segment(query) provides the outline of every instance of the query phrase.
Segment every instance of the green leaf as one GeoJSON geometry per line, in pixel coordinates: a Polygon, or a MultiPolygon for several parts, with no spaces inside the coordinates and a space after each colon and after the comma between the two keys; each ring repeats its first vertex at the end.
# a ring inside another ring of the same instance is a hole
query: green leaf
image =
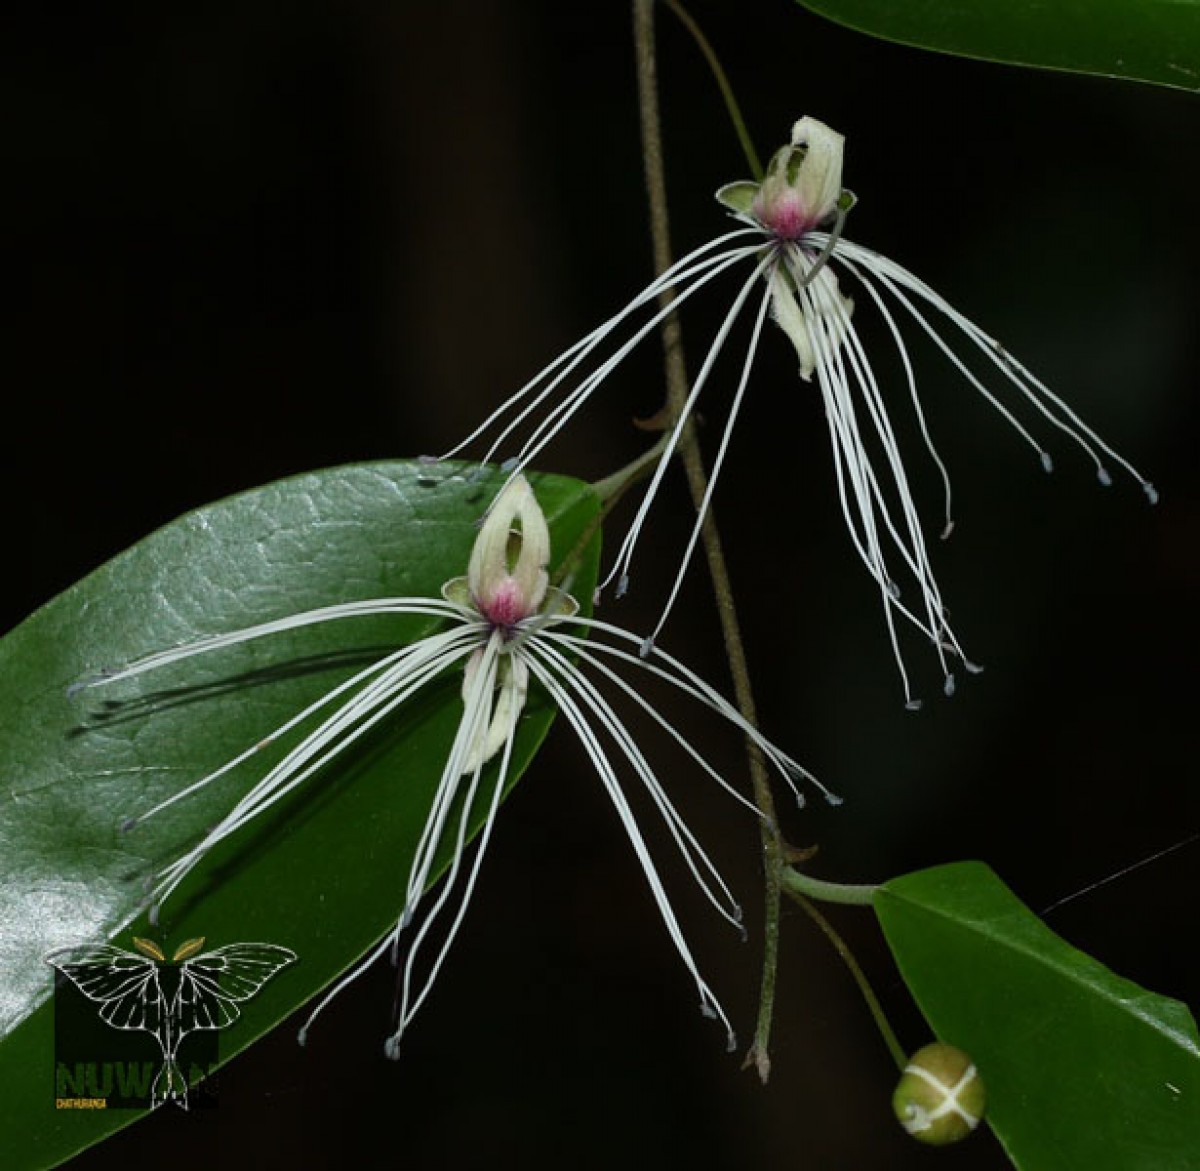
{"type": "Polygon", "coordinates": [[[1017,1167],[1033,1171],[1183,1171],[1195,1168],[1200,1145],[1200,1036],[1186,1005],[1139,988],[1063,941],[1018,900],[987,866],[969,861],[926,870],[887,882],[876,895],[876,910],[903,977],[939,1039],[968,1051],[976,1062],[988,1090],[988,1119],[1017,1167]]]}
{"type": "Polygon", "coordinates": [[[1200,92],[1200,0],[901,0],[800,0],[806,7],[861,32],[910,45],[975,58],[1155,83],[1200,92]]]}
{"type": "MultiPolygon", "coordinates": [[[[408,617],[356,618],[273,636],[189,660],[146,676],[68,697],[69,684],[157,649],[332,603],[386,596],[437,596],[443,582],[465,570],[480,515],[504,478],[494,471],[473,483],[450,466],[384,463],[328,470],[272,484],[189,514],[142,541],[39,610],[0,641],[0,745],[6,770],[0,808],[0,1122],[7,1171],[52,1165],[139,1116],[135,1111],[56,1110],[51,969],[42,959],[53,948],[107,940],[128,949],[134,934],[156,940],[168,955],[186,940],[205,935],[209,949],[234,942],[272,943],[293,949],[300,957],[244,1006],[242,1019],[219,1035],[222,1061],[235,1054],[332,981],[395,924],[408,869],[461,708],[459,678],[437,681],[312,781],[272,816],[233,836],[167,903],[157,928],[142,913],[146,879],[185,850],[260,777],[276,747],[126,834],[120,823],[239,753],[380,653],[438,628],[436,620],[408,617]]],[[[530,476],[549,521],[556,557],[572,552],[596,515],[597,501],[586,485],[565,478],[530,476]]],[[[510,784],[524,768],[551,723],[552,708],[532,693],[515,747],[510,784]]],[[[600,539],[592,532],[572,586],[586,607],[592,593],[600,539]]],[[[321,1046],[319,1023],[309,1045],[321,1046]]]]}

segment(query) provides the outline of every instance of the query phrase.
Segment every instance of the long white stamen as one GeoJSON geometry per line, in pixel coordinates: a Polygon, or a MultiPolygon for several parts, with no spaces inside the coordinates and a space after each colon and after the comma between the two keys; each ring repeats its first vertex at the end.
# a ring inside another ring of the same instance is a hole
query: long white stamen
{"type": "Polygon", "coordinates": [[[635,549],[647,515],[654,501],[671,459],[719,354],[755,283],[772,266],[773,258],[769,253],[761,259],[754,271],[743,284],[717,332],[676,420],[649,484],[615,558],[613,567],[602,583],[602,589],[620,574],[623,581],[627,578],[635,549]]]}
{"type": "MultiPolygon", "coordinates": [[[[676,287],[676,297],[672,303],[661,307],[611,356],[569,393],[563,402],[552,408],[538,425],[512,461],[512,476],[521,473],[536,457],[612,372],[666,317],[675,312],[693,295],[709,282],[747,257],[762,250],[756,246],[717,256],[706,262],[711,266],[703,277],[687,288],[676,287]]],[[[512,430],[511,426],[497,438],[484,458],[490,460],[505,437],[512,430]]]]}
{"type": "Polygon", "coordinates": [[[812,291],[807,287],[801,291],[809,312],[809,331],[814,353],[819,385],[823,393],[840,501],[852,542],[879,588],[891,645],[908,704],[914,704],[892,616],[894,608],[907,613],[919,628],[925,627],[896,597],[896,588],[886,564],[876,527],[873,500],[881,499],[870,460],[858,429],[857,416],[841,356],[841,333],[826,336],[832,329],[826,318],[811,301],[812,291]],[[854,510],[852,514],[846,493],[847,479],[854,495],[854,510]]]}
{"type": "Polygon", "coordinates": [[[763,293],[736,392],[728,413],[727,419],[685,550],[678,567],[673,585],[655,626],[649,637],[651,643],[658,638],[674,606],[697,545],[740,413],[771,297],[769,286],[763,293]]]}
{"type": "Polygon", "coordinates": [[[406,889],[406,912],[412,912],[428,884],[429,876],[459,782],[472,750],[478,742],[481,728],[486,729],[498,671],[499,644],[502,638],[499,632],[493,632],[486,644],[471,687],[464,695],[464,712],[444,770],[441,784],[417,845],[406,889]]]}
{"type": "Polygon", "coordinates": [[[274,743],[346,692],[359,686],[375,675],[386,671],[410,653],[411,648],[406,647],[367,667],[326,693],[252,745],[215,770],[126,822],[123,828],[128,829],[149,819],[175,803],[186,798],[237,768],[242,763],[274,743]]]}
{"type": "MultiPolygon", "coordinates": [[[[385,1053],[394,1060],[403,1033],[428,996],[465,916],[476,883],[498,811],[509,767],[518,711],[514,708],[511,712],[508,734],[504,739],[499,767],[471,867],[454,916],[436,956],[419,989],[414,993],[412,979],[417,955],[434,922],[453,892],[467,842],[470,820],[484,768],[483,760],[478,761],[463,801],[451,864],[438,897],[409,947],[404,969],[396,1029],[385,1044],[385,1053]]],[[[489,643],[493,658],[485,651],[484,661],[474,677],[471,692],[465,699],[461,734],[456,739],[447,768],[460,768],[473,753],[474,746],[489,724],[496,682],[499,635],[494,635],[489,643]]],[[[406,919],[416,906],[416,898],[411,898],[405,909],[406,919]]],[[[440,839],[430,844],[428,854],[432,859],[440,843],[440,839]]],[[[428,882],[428,867],[424,867],[424,881],[428,882]]]]}
{"type": "MultiPolygon", "coordinates": [[[[622,628],[598,619],[575,616],[571,623],[593,632],[599,632],[636,649],[631,653],[597,639],[584,640],[574,635],[556,630],[547,632],[544,639],[565,646],[587,658],[594,652],[612,657],[647,671],[701,702],[722,716],[744,735],[749,737],[786,779],[801,805],[804,799],[795,785],[796,778],[804,779],[819,790],[831,804],[840,804],[840,798],[830,792],[813,774],[780,751],[756,729],[718,692],[684,664],[656,646],[643,655],[644,642],[622,628]]],[[[646,704],[647,712],[661,721],[659,714],[646,704]]],[[[722,779],[722,786],[737,795],[722,779]]]]}
{"type": "MultiPolygon", "coordinates": [[[[667,288],[677,289],[677,305],[733,264],[758,250],[758,245],[742,247],[713,256],[708,254],[739,238],[759,234],[750,229],[737,230],[706,244],[672,266],[615,315],[558,358],[500,406],[464,440],[442,456],[447,459],[490,430],[512,411],[516,413],[495,436],[482,461],[489,462],[506,439],[527,419],[538,411],[570,376],[625,320],[653,301],[667,288]],[[517,412],[514,408],[532,393],[532,399],[517,412]],[[689,288],[682,287],[694,280],[689,288]]],[[[513,463],[513,475],[521,472],[586,400],[606,376],[673,308],[660,307],[615,354],[594,371],[542,420],[513,463]]]]}
{"type": "Polygon", "coordinates": [[[371,599],[322,607],[226,633],[203,638],[148,655],[116,669],[107,669],[76,684],[74,689],[85,690],[108,685],[206,653],[263,637],[321,623],[354,617],[388,615],[415,615],[436,618],[462,618],[463,607],[428,597],[396,597],[371,599]]]}
{"type": "Polygon", "coordinates": [[[200,861],[217,844],[277,803],[436,677],[464,658],[479,639],[475,631],[460,629],[433,636],[413,646],[415,662],[400,662],[349,700],[273,767],[205,837],[199,844],[163,871],[156,886],[157,903],[161,905],[200,861]]]}
{"type": "Polygon", "coordinates": [[[1153,485],[1079,416],[1075,410],[1011,355],[994,339],[937,294],[933,289],[903,267],[863,246],[842,241],[838,249],[876,274],[945,352],[950,350],[897,286],[901,285],[920,296],[957,326],[1052,424],[1075,440],[1094,461],[1104,483],[1104,465],[1092,447],[1092,443],[1127,471],[1141,486],[1152,503],[1158,498],[1153,485]],[[1060,419],[1047,407],[1047,403],[1062,413],[1066,420],[1060,419]]]}
{"type": "Polygon", "coordinates": [[[308,1035],[316,1019],[324,1010],[344,989],[357,980],[393,947],[393,938],[390,933],[370,952],[328,989],[315,1007],[310,1013],[303,1026],[298,1030],[297,1041],[302,1047],[307,1044],[308,1035]]]}
{"type": "MultiPolygon", "coordinates": [[[[846,458],[858,461],[870,494],[859,503],[868,514],[872,512],[871,497],[876,502],[879,516],[898,550],[919,584],[926,609],[927,624],[917,623],[939,648],[944,634],[956,648],[957,642],[945,623],[945,611],[929,560],[918,514],[908,486],[906,472],[884,403],[868,357],[839,297],[829,288],[814,290],[814,296],[825,295],[816,312],[841,316],[844,344],[823,359],[820,366],[832,383],[841,386],[848,414],[853,417],[852,401],[844,361],[848,360],[887,460],[908,533],[907,544],[897,531],[892,521],[888,505],[856,426],[853,430],[853,457],[848,450],[846,458]]],[[[884,568],[882,549],[876,544],[875,560],[884,568]]],[[[907,610],[889,595],[888,603],[904,614],[907,610]]],[[[944,658],[939,649],[944,674],[949,675],[944,658]]]]}
{"type": "MultiPolygon", "coordinates": [[[[642,306],[657,297],[660,291],[692,275],[692,266],[708,253],[736,239],[751,235],[762,236],[756,228],[743,228],[728,233],[703,245],[680,259],[617,313],[557,357],[485,418],[469,435],[438,458],[449,459],[462,451],[477,439],[491,430],[495,424],[541,386],[541,390],[534,402],[540,404],[555,387],[588,356],[595,347],[629,316],[642,306]],[[542,386],[545,379],[557,370],[559,374],[549,386],[542,386]]],[[[530,413],[527,408],[521,414],[522,419],[530,413]]]]}
{"type": "Polygon", "coordinates": [[[551,697],[577,734],[604,785],[644,872],[660,914],[679,955],[697,987],[703,1013],[720,1019],[725,1026],[730,1050],[735,1047],[735,1039],[731,1024],[715,995],[701,976],[666,894],[648,849],[613,768],[601,744],[569,691],[550,673],[546,671],[541,678],[551,697]]]}
{"type": "MultiPolygon", "coordinates": [[[[911,708],[920,706],[920,702],[913,698],[909,678],[900,649],[893,614],[894,597],[890,579],[871,557],[859,536],[847,496],[846,479],[848,475],[853,479],[856,470],[848,463],[833,422],[830,418],[829,434],[839,502],[851,541],[879,588],[889,640],[904,692],[907,706],[911,708]]],[[[870,516],[863,518],[864,527],[868,528],[868,544],[872,541],[870,530],[870,516]]],[[[910,615],[915,624],[921,625],[915,615],[910,615]]],[[[861,510],[857,515],[863,517],[861,510]]]]}
{"type": "MultiPolygon", "coordinates": [[[[890,293],[897,298],[935,344],[962,375],[1034,450],[1045,467],[1051,467],[1050,456],[1033,435],[964,362],[905,295],[896,282],[892,281],[882,267],[872,267],[867,259],[856,257],[856,253],[862,250],[846,241],[847,254],[839,258],[847,269],[865,285],[869,284],[863,270],[871,272],[890,293]],[[862,267],[857,266],[851,256],[862,260],[862,267]]],[[[950,307],[939,299],[930,302],[948,316],[950,307]]],[[[1043,414],[1053,419],[1033,396],[1025,394],[1043,414]]],[[[1062,424],[1054,420],[1056,427],[1062,424]]]]}
{"type": "MultiPolygon", "coordinates": [[[[504,793],[516,728],[516,713],[514,709],[508,737],[504,743],[492,795],[478,839],[475,858],[456,915],[420,993],[402,1014],[396,1031],[389,1043],[398,1042],[401,1034],[414,1017],[428,995],[461,925],[475,887],[485,853],[498,813],[500,803],[504,793]]],[[[394,1056],[394,1045],[388,1054],[394,1056]]],[[[463,828],[467,824],[464,811],[463,828]]]]}
{"type": "MultiPolygon", "coordinates": [[[[556,634],[544,640],[549,645],[544,649],[557,666],[572,662],[558,648],[599,672],[627,696],[647,716],[672,738],[713,781],[754,816],[761,819],[762,815],[753,802],[740,793],[710,764],[681,732],[663,716],[639,690],[627,682],[591,650],[598,647],[616,658],[637,667],[643,667],[647,672],[674,684],[682,691],[695,697],[695,692],[660,668],[648,666],[642,656],[568,634],[556,634]]],[[[780,772],[791,782],[785,768],[780,767],[780,772]]]]}
{"type": "Polygon", "coordinates": [[[233,813],[227,819],[229,833],[274,803],[368,731],[427,684],[465,658],[479,638],[471,629],[456,629],[432,636],[406,649],[407,653],[376,680],[362,689],[285,756],[235,808],[243,817],[235,823],[233,813]]]}
{"type": "MultiPolygon", "coordinates": [[[[458,786],[462,766],[486,723],[489,688],[494,685],[495,672],[485,667],[475,675],[477,685],[472,691],[472,698],[464,704],[464,710],[426,820],[410,871],[409,892],[396,927],[363,959],[327,991],[310,1014],[299,1034],[300,1044],[306,1043],[308,1033],[318,1016],[349,984],[356,980],[385,954],[397,948],[400,935],[411,919],[424,889],[423,885],[413,897],[413,874],[420,870],[425,882],[441,839],[441,826],[431,837],[430,828],[441,810],[448,807],[458,786]]],[[[462,850],[461,839],[453,857],[445,890],[451,889],[462,850]]],[[[464,820],[469,816],[472,800],[468,798],[463,813],[464,820]]],[[[479,769],[473,779],[478,783],[479,769]]],[[[489,661],[494,668],[494,654],[489,661]]]]}
{"type": "Polygon", "coordinates": [[[892,336],[896,351],[903,367],[915,415],[927,450],[938,470],[943,483],[945,520],[941,535],[943,539],[949,536],[954,526],[952,506],[952,486],[948,468],[934,444],[918,392],[915,373],[902,335],[894,317],[872,281],[864,278],[860,273],[851,268],[872,299],[892,336]]]}
{"type": "MultiPolygon", "coordinates": [[[[545,686],[545,676],[551,672],[565,688],[573,691],[605,728],[628,760],[658,809],[695,881],[716,910],[741,931],[741,910],[728,886],[663,789],[651,767],[632,736],[599,690],[563,655],[549,646],[531,645],[528,656],[530,668],[545,686]],[[715,892],[701,872],[701,867],[718,886],[715,892]]],[[[699,759],[711,776],[715,772],[692,751],[693,759],[699,759]]]]}

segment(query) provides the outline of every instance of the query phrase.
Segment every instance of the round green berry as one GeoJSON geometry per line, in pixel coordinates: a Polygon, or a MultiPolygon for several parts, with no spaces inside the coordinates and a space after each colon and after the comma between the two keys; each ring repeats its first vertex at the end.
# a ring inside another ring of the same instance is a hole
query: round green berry
{"type": "Polygon", "coordinates": [[[893,1095],[893,1108],[896,1118],[911,1136],[922,1142],[935,1146],[947,1145],[964,1139],[979,1125],[984,1113],[986,1101],[985,1087],[971,1058],[963,1050],[937,1041],[922,1048],[910,1058],[893,1095]]]}

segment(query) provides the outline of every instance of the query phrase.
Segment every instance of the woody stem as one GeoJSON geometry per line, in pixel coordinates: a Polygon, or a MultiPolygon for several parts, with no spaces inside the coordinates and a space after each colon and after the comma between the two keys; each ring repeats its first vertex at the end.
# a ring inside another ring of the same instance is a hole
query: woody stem
{"type": "MultiPolygon", "coordinates": [[[[745,1062],[755,1067],[764,1083],[770,1074],[769,1043],[774,1004],[780,932],[781,885],[784,857],[766,766],[757,745],[747,739],[747,755],[755,802],[763,817],[761,828],[766,893],[763,963],[759,1010],[753,1042],[745,1062]]],[[[643,158],[656,274],[664,273],[672,263],[656,68],[654,0],[633,0],[633,20],[643,158]]],[[[732,678],[737,709],[749,725],[757,726],[755,703],[729,573],[713,512],[710,508],[703,521],[702,538],[732,678]]],[[[689,389],[679,323],[674,313],[664,319],[662,330],[668,415],[676,420],[680,417],[689,389]]],[[[708,482],[693,424],[689,419],[683,429],[679,450],[695,507],[701,508],[708,482]]],[[[675,292],[668,288],[659,297],[661,307],[673,303],[675,292]]]]}

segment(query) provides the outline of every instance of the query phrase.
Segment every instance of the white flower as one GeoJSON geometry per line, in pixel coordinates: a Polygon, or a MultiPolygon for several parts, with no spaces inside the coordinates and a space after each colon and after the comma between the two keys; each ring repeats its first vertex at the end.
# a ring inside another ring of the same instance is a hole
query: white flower
{"type": "MultiPolygon", "coordinates": [[[[954,691],[953,658],[975,671],[950,626],[884,397],[853,322],[854,303],[843,292],[835,269],[854,278],[882,318],[897,347],[918,425],[945,487],[944,538],[953,528],[949,474],[933,443],[917,392],[916,379],[889,296],[934,342],[961,373],[1037,452],[1047,472],[1053,468],[1050,454],[935,329],[925,315],[926,306],[939,312],[1023,398],[1048,423],[1072,438],[1093,459],[1101,484],[1112,482],[1102,456],[1121,466],[1139,482],[1152,503],[1158,498],[1154,487],[1095,433],[1064,401],[917,277],[885,257],[841,237],[854,197],[841,188],[843,137],[808,116],[795,123],[790,143],[775,154],[762,181],[727,184],[716,196],[744,226],[707,243],[680,260],[612,318],[573,346],[509,399],[448,455],[453,455],[482,434],[496,432],[484,460],[491,460],[522,425],[533,424],[524,444],[506,466],[519,471],[535,457],[626,356],[661,320],[711,281],[739,265],[751,266],[691,386],[683,414],[672,429],[651,483],[603,585],[616,580],[618,597],[624,590],[644,521],[686,423],[735,322],[757,287],[761,290],[745,361],[713,465],[712,482],[716,483],[741,406],[767,312],[795,346],[801,378],[809,382],[815,372],[829,431],[840,502],[853,544],[879,589],[893,651],[910,706],[914,706],[896,627],[897,616],[911,622],[934,645],[948,695],[954,691]],[[593,369],[583,366],[617,330],[643,309],[649,317],[593,369]],[[658,295],[671,288],[678,294],[672,306],[657,306],[658,295]],[[914,596],[902,595],[898,578],[916,583],[914,596]]],[[[711,495],[710,484],[664,609],[647,645],[658,636],[675,601],[711,495]]]]}
{"type": "Polygon", "coordinates": [[[210,851],[330,763],[350,745],[449,670],[463,669],[462,713],[418,844],[395,929],[325,994],[300,1032],[302,1044],[314,1019],[337,994],[387,951],[397,960],[408,939],[400,985],[396,1028],[385,1048],[395,1058],[400,1037],[425,1000],[466,912],[504,791],[514,739],[531,681],[536,681],[574,729],[613,802],[641,864],[667,930],[699,992],[702,1012],[720,1019],[733,1039],[727,1016],[698,971],[620,782],[611,746],[645,788],[697,883],[719,913],[736,926],[741,912],[723,880],[674,807],[632,735],[600,687],[615,689],[672,738],[697,766],[748,809],[755,807],[731,788],[677,730],[617,670],[631,664],[673,685],[750,736],[801,799],[794,782],[813,777],[749,726],[729,703],[678,661],[657,649],[645,660],[639,655],[640,639],[608,623],[579,617],[575,599],[549,584],[550,536],[541,508],[523,476],[517,474],[498,494],[475,541],[466,575],[445,583],[442,600],[416,597],[384,598],[328,606],[162,651],[88,681],[84,687],[107,686],[206,653],[305,626],[369,615],[429,615],[446,620],[446,628],[396,649],[337,686],[223,766],[123,825],[129,830],[246,762],[264,747],[294,732],[301,738],[194,848],[161,871],[154,884],[151,916],[210,851]],[[449,870],[410,941],[406,935],[425,899],[440,846],[453,842],[449,870]],[[452,907],[444,935],[422,977],[416,974],[415,961],[440,915],[452,907]],[[469,823],[482,811],[484,815],[475,857],[465,861],[469,823]]]}

